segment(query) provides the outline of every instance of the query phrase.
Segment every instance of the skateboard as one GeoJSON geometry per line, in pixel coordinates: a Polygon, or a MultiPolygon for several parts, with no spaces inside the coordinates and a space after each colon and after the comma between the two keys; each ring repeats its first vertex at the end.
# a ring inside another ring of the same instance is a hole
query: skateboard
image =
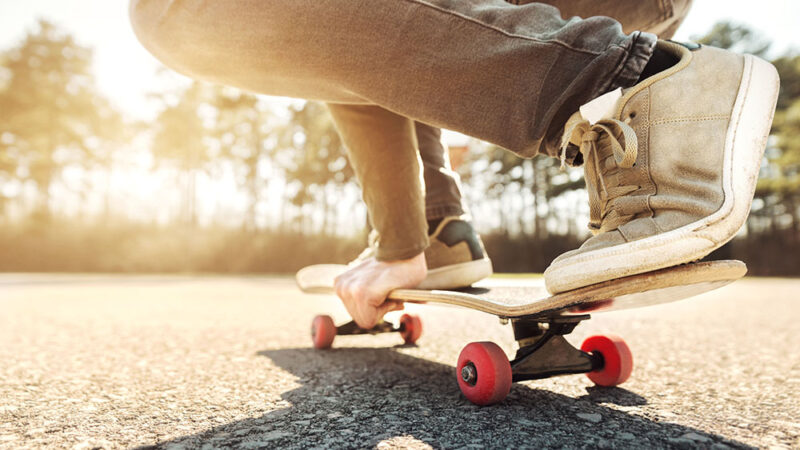
{"type": "MultiPolygon", "coordinates": [[[[540,280],[529,281],[489,279],[463,289],[445,290],[398,289],[390,292],[387,298],[413,303],[442,304],[473,309],[498,316],[503,324],[510,322],[519,347],[513,360],[509,361],[502,349],[492,342],[473,342],[463,348],[457,362],[457,382],[466,398],[478,405],[489,405],[502,401],[507,395],[513,382],[546,378],[559,375],[584,373],[598,386],[616,386],[629,379],[633,366],[632,352],[622,338],[613,334],[590,336],[577,349],[564,338],[582,322],[590,318],[592,313],[643,307],[680,300],[719,288],[744,276],[747,270],[744,262],[733,260],[692,263],[616,279],[549,296],[540,280]]],[[[422,320],[415,314],[404,314],[396,324],[384,321],[366,331],[351,321],[337,327],[330,316],[318,316],[313,319],[311,332],[314,347],[320,349],[330,348],[336,335],[374,334],[392,332],[399,333],[406,344],[413,344],[421,337],[422,320]]],[[[342,265],[313,265],[300,270],[296,277],[297,284],[303,292],[332,294],[334,277],[348,268],[342,265]]]]}

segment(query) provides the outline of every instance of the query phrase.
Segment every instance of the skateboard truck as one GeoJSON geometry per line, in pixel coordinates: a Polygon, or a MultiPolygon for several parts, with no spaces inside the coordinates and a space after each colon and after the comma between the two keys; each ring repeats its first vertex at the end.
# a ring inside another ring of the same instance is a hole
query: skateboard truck
{"type": "Polygon", "coordinates": [[[467,345],[460,354],[457,365],[457,379],[462,393],[472,402],[479,405],[488,405],[500,402],[509,394],[511,383],[568,374],[586,373],[590,380],[601,386],[615,386],[626,381],[632,372],[633,359],[629,348],[618,335],[597,335],[587,338],[578,350],[563,337],[572,332],[579,323],[590,318],[588,314],[579,315],[530,316],[511,319],[515,340],[520,344],[513,361],[509,361],[502,349],[493,342],[474,342],[467,345]]]}
{"type": "Polygon", "coordinates": [[[520,344],[514,360],[510,362],[513,382],[535,379],[540,379],[560,375],[592,372],[603,368],[604,364],[602,355],[598,353],[589,353],[576,348],[563,337],[572,332],[581,321],[590,319],[590,315],[584,315],[546,317],[540,318],[524,318],[512,320],[515,340],[520,344]]]}
{"type": "Polygon", "coordinates": [[[389,321],[382,321],[370,329],[362,329],[353,321],[351,321],[336,327],[336,335],[340,336],[343,335],[355,335],[368,334],[372,335],[376,334],[396,332],[403,332],[405,328],[404,324],[395,325],[389,321]]]}
{"type": "Polygon", "coordinates": [[[348,322],[337,327],[330,316],[324,315],[316,316],[312,323],[312,338],[315,348],[320,349],[326,349],[331,347],[334,339],[337,335],[359,335],[368,334],[373,335],[377,334],[398,332],[402,337],[405,344],[413,344],[420,338],[422,331],[422,324],[420,318],[414,314],[404,314],[401,318],[399,324],[395,325],[389,322],[383,320],[370,329],[362,329],[353,321],[348,322]]]}

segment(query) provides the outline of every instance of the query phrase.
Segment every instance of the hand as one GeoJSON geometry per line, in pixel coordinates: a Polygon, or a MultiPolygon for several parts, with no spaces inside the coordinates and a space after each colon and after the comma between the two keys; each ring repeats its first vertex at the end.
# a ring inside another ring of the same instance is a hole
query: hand
{"type": "Polygon", "coordinates": [[[374,327],[383,316],[389,312],[403,309],[403,303],[398,301],[386,300],[388,293],[394,289],[405,288],[414,288],[425,278],[427,271],[424,252],[412,258],[398,261],[379,261],[371,257],[337,277],[335,281],[335,290],[348,312],[359,327],[366,329],[374,327]]]}

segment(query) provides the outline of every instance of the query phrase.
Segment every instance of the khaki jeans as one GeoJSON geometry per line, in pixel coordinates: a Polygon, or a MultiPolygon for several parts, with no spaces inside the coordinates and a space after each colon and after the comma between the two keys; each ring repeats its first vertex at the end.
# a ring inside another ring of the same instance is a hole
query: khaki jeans
{"type": "MultiPolygon", "coordinates": [[[[638,31],[626,33],[617,21],[608,17],[562,19],[559,9],[543,3],[516,5],[497,0],[229,0],[221,3],[204,0],[131,0],[130,10],[133,27],[143,45],[169,67],[195,78],[230,85],[259,93],[319,100],[335,104],[358,105],[362,131],[370,124],[379,145],[359,146],[367,156],[354,158],[374,227],[382,234],[377,256],[383,260],[404,259],[418,254],[427,244],[423,192],[419,174],[417,122],[458,131],[498,145],[527,158],[540,153],[555,155],[564,122],[580,105],[614,88],[633,86],[651,54],[657,37],[638,31]],[[365,118],[374,114],[385,119],[378,124],[365,118]]],[[[641,1],[665,23],[677,16],[671,1],[641,1]]],[[[339,125],[349,115],[334,105],[332,111],[339,125]]],[[[340,128],[352,153],[354,133],[340,128]]],[[[619,1],[637,11],[641,2],[619,1]]],[[[599,3],[586,0],[575,5],[599,3]]]]}

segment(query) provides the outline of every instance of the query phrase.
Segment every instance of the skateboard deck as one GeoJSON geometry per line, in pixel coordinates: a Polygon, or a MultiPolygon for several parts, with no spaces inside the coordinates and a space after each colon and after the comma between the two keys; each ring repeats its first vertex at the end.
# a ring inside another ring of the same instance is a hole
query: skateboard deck
{"type": "MultiPolygon", "coordinates": [[[[553,295],[548,294],[541,279],[523,280],[514,279],[510,284],[498,279],[487,280],[466,288],[455,290],[434,290],[398,289],[389,293],[388,298],[414,303],[436,303],[465,307],[507,318],[606,311],[642,307],[684,299],[719,288],[740,278],[746,273],[746,265],[740,261],[732,260],[692,263],[612,280],[553,295]]],[[[300,270],[296,277],[297,284],[303,292],[333,294],[334,278],[347,269],[347,265],[312,265],[300,270]]]]}

